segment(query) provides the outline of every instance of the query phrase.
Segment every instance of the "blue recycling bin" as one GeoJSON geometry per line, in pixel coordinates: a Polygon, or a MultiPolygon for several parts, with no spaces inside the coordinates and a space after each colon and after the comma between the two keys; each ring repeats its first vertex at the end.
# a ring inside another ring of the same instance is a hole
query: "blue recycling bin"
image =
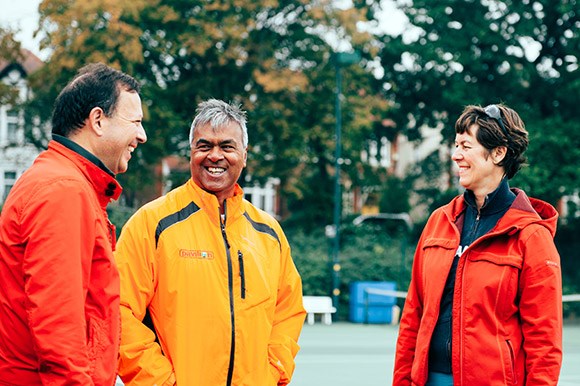
{"type": "Polygon", "coordinates": [[[392,319],[392,309],[396,302],[396,296],[381,294],[384,290],[396,291],[396,283],[392,282],[361,281],[350,283],[349,320],[354,323],[385,324],[391,323],[392,319]]]}

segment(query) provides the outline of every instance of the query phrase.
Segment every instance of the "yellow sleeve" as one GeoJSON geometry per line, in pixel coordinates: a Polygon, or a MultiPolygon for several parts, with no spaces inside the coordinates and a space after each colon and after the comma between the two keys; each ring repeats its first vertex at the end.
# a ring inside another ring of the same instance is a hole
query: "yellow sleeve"
{"type": "Polygon", "coordinates": [[[119,368],[119,374],[126,386],[172,385],[175,381],[172,364],[162,353],[160,345],[156,341],[156,333],[143,323],[147,308],[154,294],[156,279],[155,274],[155,242],[154,229],[149,229],[146,212],[140,210],[127,222],[121,234],[115,254],[120,276],[121,289],[120,293],[121,315],[121,338],[119,368]]]}
{"type": "Polygon", "coordinates": [[[292,260],[288,243],[282,232],[279,233],[282,234],[281,247],[281,273],[279,278],[278,291],[273,327],[269,343],[269,360],[271,365],[277,370],[280,375],[278,385],[286,385],[290,382],[295,366],[294,359],[299,349],[298,340],[305,319],[306,313],[303,306],[302,295],[302,285],[300,276],[292,260]]]}

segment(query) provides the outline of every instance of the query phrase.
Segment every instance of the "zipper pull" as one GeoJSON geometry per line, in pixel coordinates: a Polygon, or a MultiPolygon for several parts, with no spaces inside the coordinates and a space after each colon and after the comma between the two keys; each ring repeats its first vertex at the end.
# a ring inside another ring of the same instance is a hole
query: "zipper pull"
{"type": "Polygon", "coordinates": [[[225,242],[226,246],[228,250],[230,249],[230,245],[228,240],[225,228],[225,224],[222,222],[220,222],[221,228],[222,236],[225,242]]]}
{"type": "Polygon", "coordinates": [[[244,264],[242,251],[238,250],[238,257],[240,273],[241,281],[241,299],[245,299],[246,288],[245,283],[245,277],[244,264]]]}

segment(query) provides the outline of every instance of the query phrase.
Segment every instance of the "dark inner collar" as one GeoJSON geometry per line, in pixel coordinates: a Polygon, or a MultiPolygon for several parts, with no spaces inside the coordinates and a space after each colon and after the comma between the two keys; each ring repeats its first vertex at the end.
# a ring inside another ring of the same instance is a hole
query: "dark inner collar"
{"type": "Polygon", "coordinates": [[[88,160],[93,163],[108,174],[114,178],[115,178],[115,174],[108,168],[103,164],[101,160],[91,153],[75,142],[63,136],[55,134],[52,134],[52,138],[57,142],[73,151],[77,153],[88,160]]]}
{"type": "MultiPolygon", "coordinates": [[[[482,206],[479,211],[480,215],[492,214],[503,211],[512,204],[516,197],[514,193],[510,190],[507,178],[503,178],[498,187],[493,191],[487,195],[482,206]]],[[[476,199],[472,190],[466,190],[464,193],[464,199],[469,206],[477,210],[476,199]]]]}

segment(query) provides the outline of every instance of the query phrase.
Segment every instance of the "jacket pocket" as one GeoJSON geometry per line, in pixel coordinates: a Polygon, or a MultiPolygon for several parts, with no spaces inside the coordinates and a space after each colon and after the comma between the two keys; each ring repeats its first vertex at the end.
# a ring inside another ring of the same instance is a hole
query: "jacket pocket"
{"type": "Polygon", "coordinates": [[[501,320],[513,317],[518,312],[517,299],[520,272],[523,266],[523,260],[521,256],[506,254],[501,254],[488,251],[470,251],[467,256],[467,261],[464,270],[464,280],[470,284],[463,289],[463,294],[466,299],[478,299],[479,304],[485,306],[487,310],[501,320]]]}
{"type": "Polygon", "coordinates": [[[269,265],[265,258],[258,254],[237,250],[240,285],[240,294],[242,306],[247,309],[254,307],[270,299],[271,295],[270,290],[270,286],[268,282],[268,278],[271,274],[269,265]]]}
{"type": "Polygon", "coordinates": [[[520,270],[523,265],[523,257],[519,255],[515,255],[495,253],[488,251],[471,251],[468,256],[468,261],[479,262],[488,262],[495,265],[500,266],[509,266],[520,270]]]}
{"type": "Polygon", "coordinates": [[[504,362],[506,363],[506,374],[508,377],[505,384],[513,385],[517,385],[517,377],[515,363],[515,354],[510,339],[505,340],[506,354],[508,355],[505,355],[506,359],[504,362]]]}
{"type": "Polygon", "coordinates": [[[446,249],[456,249],[457,247],[457,241],[452,239],[444,238],[436,238],[430,237],[432,238],[427,238],[422,245],[423,249],[426,249],[432,247],[440,247],[446,249]]]}

